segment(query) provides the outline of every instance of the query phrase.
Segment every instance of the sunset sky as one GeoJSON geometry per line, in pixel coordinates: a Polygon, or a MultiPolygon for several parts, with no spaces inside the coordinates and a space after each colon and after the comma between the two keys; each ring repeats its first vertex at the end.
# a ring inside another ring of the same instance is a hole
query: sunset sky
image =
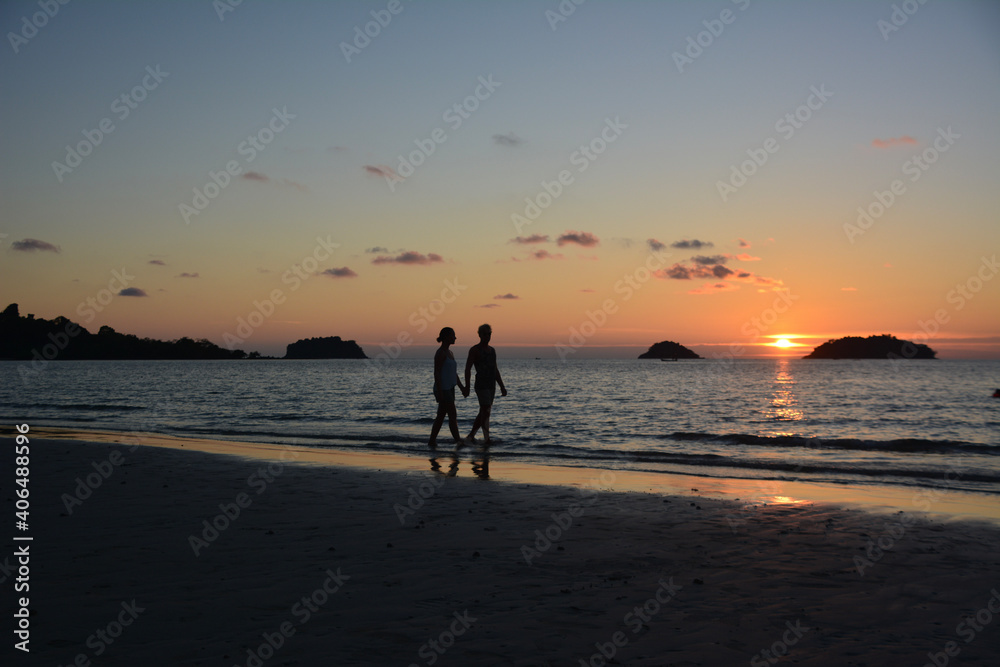
{"type": "Polygon", "coordinates": [[[189,336],[278,356],[297,338],[335,335],[359,341],[370,356],[401,339],[403,356],[424,356],[443,325],[457,329],[459,349],[476,342],[475,327],[487,320],[504,355],[558,357],[557,345],[579,350],[569,357],[634,356],[656,341],[675,340],[706,356],[802,355],[831,337],[888,333],[926,343],[944,358],[1000,358],[1000,167],[1000,2],[583,2],[241,2],[36,2],[0,4],[2,117],[0,125],[0,299],[38,317],[68,316],[94,333],[104,324],[126,333],[165,339],[189,336]],[[781,336],[802,347],[772,347],[781,336]]]}

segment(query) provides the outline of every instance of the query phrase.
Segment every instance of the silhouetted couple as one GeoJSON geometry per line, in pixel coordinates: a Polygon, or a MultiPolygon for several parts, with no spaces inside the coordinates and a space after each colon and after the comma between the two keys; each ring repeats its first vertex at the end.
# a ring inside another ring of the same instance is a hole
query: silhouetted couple
{"type": "Polygon", "coordinates": [[[477,369],[474,387],[479,402],[480,408],[467,439],[472,442],[477,431],[482,427],[485,443],[490,443],[489,422],[496,386],[499,385],[503,397],[507,392],[497,365],[495,349],[490,346],[492,330],[489,324],[482,324],[478,330],[480,342],[469,350],[465,371],[465,384],[458,378],[457,363],[449,347],[458,340],[452,327],[444,327],[436,340],[442,344],[435,354],[434,365],[434,394],[438,407],[428,444],[432,448],[436,447],[437,436],[447,414],[451,433],[458,448],[465,444],[458,431],[455,398],[455,386],[459,388],[464,397],[468,397],[472,368],[477,369]]]}

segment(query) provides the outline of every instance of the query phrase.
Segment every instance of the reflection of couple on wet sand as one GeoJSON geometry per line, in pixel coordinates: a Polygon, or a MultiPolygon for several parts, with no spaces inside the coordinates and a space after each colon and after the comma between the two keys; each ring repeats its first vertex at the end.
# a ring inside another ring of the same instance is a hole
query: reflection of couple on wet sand
{"type": "Polygon", "coordinates": [[[444,327],[436,340],[442,344],[435,354],[434,365],[434,394],[438,407],[428,444],[432,448],[436,447],[438,434],[447,415],[450,430],[458,448],[465,444],[458,431],[455,398],[455,386],[468,398],[472,367],[476,368],[475,391],[481,407],[466,440],[473,441],[477,431],[482,427],[485,445],[490,443],[489,422],[496,386],[499,385],[503,397],[507,392],[497,365],[495,349],[490,346],[492,330],[489,324],[483,324],[477,329],[481,341],[470,349],[465,370],[465,385],[458,377],[456,360],[449,347],[457,341],[452,327],[444,327]]]}

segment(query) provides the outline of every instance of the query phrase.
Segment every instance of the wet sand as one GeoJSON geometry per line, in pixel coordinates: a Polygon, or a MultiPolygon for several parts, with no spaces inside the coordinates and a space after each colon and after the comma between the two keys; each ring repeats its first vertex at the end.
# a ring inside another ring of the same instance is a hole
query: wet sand
{"type": "MultiPolygon", "coordinates": [[[[484,459],[472,449],[454,461],[444,449],[436,461],[406,457],[356,456],[296,448],[142,435],[87,433],[48,429],[31,432],[31,500],[30,545],[31,655],[4,648],[15,664],[43,665],[483,665],[871,665],[992,664],[1000,647],[1000,529],[994,521],[971,521],[968,505],[950,516],[904,511],[874,502],[865,510],[814,502],[783,488],[691,486],[682,475],[668,485],[620,471],[560,470],[491,462],[488,479],[482,479],[484,459]]],[[[949,491],[928,498],[930,509],[950,508],[949,491]]],[[[2,575],[10,586],[13,543],[8,540],[2,575]]],[[[5,596],[6,635],[14,628],[12,596],[5,596]]],[[[14,495],[7,491],[4,505],[14,514],[14,495]]]]}

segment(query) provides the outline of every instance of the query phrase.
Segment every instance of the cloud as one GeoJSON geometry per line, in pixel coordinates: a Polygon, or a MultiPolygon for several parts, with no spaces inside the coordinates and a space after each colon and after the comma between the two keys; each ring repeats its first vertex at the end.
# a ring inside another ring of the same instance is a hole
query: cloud
{"type": "Polygon", "coordinates": [[[649,238],[646,242],[651,250],[655,252],[665,249],[668,246],[660,241],[654,238],[649,238]]]}
{"type": "Polygon", "coordinates": [[[195,272],[195,273],[182,272],[182,273],[177,276],[177,277],[184,278],[198,278],[200,277],[199,273],[195,272]]]}
{"type": "Polygon", "coordinates": [[[750,248],[751,246],[750,242],[749,242],[742,238],[738,238],[738,243],[739,247],[744,248],[750,248]]]}
{"type": "Polygon", "coordinates": [[[386,178],[395,181],[400,181],[404,180],[390,167],[385,165],[373,166],[375,165],[365,165],[363,168],[367,173],[372,175],[386,178]]]}
{"type": "Polygon", "coordinates": [[[585,289],[581,289],[580,292],[587,293],[596,293],[596,290],[588,288],[583,288],[585,289]]]}
{"type": "Polygon", "coordinates": [[[738,290],[739,286],[728,283],[721,282],[717,283],[706,284],[702,287],[689,290],[689,294],[713,294],[723,292],[738,290]]]}
{"type": "Polygon", "coordinates": [[[720,264],[718,264],[712,267],[712,272],[715,277],[720,279],[724,279],[736,272],[720,264]]]}
{"type": "Polygon", "coordinates": [[[666,269],[661,269],[654,272],[657,277],[664,279],[669,279],[684,280],[691,279],[692,273],[690,269],[679,263],[677,263],[666,269]]]}
{"type": "Polygon", "coordinates": [[[695,239],[691,240],[685,240],[678,241],[671,244],[672,247],[680,249],[700,249],[704,247],[714,247],[713,242],[706,242],[695,239]]]}
{"type": "Polygon", "coordinates": [[[512,131],[506,134],[496,134],[492,137],[494,142],[498,145],[512,147],[522,144],[524,141],[515,135],[512,131]]]}
{"type": "Polygon", "coordinates": [[[876,139],[871,142],[873,146],[880,149],[885,149],[908,145],[919,145],[918,141],[912,137],[907,135],[896,138],[891,138],[886,140],[876,139]]]}
{"type": "Polygon", "coordinates": [[[759,288],[758,291],[772,291],[785,289],[784,284],[782,280],[763,276],[752,275],[744,280],[751,282],[759,288]]]}
{"type": "Polygon", "coordinates": [[[570,243],[574,243],[584,247],[592,247],[599,244],[599,239],[594,235],[588,232],[578,232],[569,230],[560,235],[557,240],[557,245],[562,246],[570,243]]]}
{"type": "Polygon", "coordinates": [[[395,257],[381,255],[372,260],[373,265],[393,263],[407,265],[424,265],[443,262],[443,258],[439,255],[435,253],[429,253],[426,255],[413,251],[406,251],[395,257]]]}
{"type": "Polygon", "coordinates": [[[529,257],[531,259],[541,260],[548,259],[562,259],[565,257],[561,254],[553,254],[548,251],[549,250],[541,249],[530,254],[529,257]]]}
{"type": "Polygon", "coordinates": [[[515,300],[520,299],[520,297],[511,293],[506,294],[493,296],[495,300],[515,300]]]}
{"type": "MultiPolygon", "coordinates": [[[[784,289],[784,284],[782,280],[756,275],[746,270],[733,270],[720,263],[712,264],[710,260],[725,259],[726,255],[716,257],[696,257],[691,259],[701,261],[692,265],[677,263],[666,269],[662,269],[654,272],[654,276],[661,279],[686,280],[697,278],[704,278],[729,281],[747,282],[757,286],[762,291],[784,289]]],[[[722,291],[720,285],[732,283],[710,283],[704,287],[688,291],[692,294],[707,294],[722,291]]],[[[738,289],[737,285],[727,288],[727,290],[738,289]]]]}
{"type": "Polygon", "coordinates": [[[308,192],[308,187],[295,181],[288,179],[281,179],[280,185],[293,188],[298,190],[301,192],[308,192]]]}
{"type": "Polygon", "coordinates": [[[376,246],[369,248],[365,249],[365,253],[371,254],[386,253],[390,252],[388,248],[380,246],[376,246]]]}
{"type": "Polygon", "coordinates": [[[23,240],[13,242],[11,248],[16,251],[29,252],[41,251],[58,253],[61,252],[59,247],[47,242],[32,238],[27,238],[23,240]]]}
{"type": "MultiPolygon", "coordinates": [[[[243,179],[267,183],[272,182],[272,179],[266,175],[262,173],[254,171],[249,171],[241,175],[243,179]]],[[[275,184],[286,187],[291,187],[303,192],[307,192],[309,188],[295,181],[288,179],[282,179],[279,181],[273,181],[275,184]]]]}
{"type": "Polygon", "coordinates": [[[707,264],[688,266],[679,263],[675,263],[671,267],[654,272],[655,276],[660,278],[667,279],[685,280],[695,278],[717,278],[721,279],[726,278],[736,273],[734,271],[720,264],[711,265],[707,264]]]}
{"type": "Polygon", "coordinates": [[[549,235],[534,234],[527,237],[518,236],[508,242],[510,243],[523,244],[531,244],[549,242],[550,240],[549,235]]]}
{"type": "Polygon", "coordinates": [[[723,264],[727,261],[728,257],[727,255],[722,255],[708,256],[698,255],[691,258],[691,260],[700,265],[710,265],[723,264]]]}
{"type": "Polygon", "coordinates": [[[500,304],[490,303],[489,304],[485,304],[476,306],[478,308],[493,308],[500,307],[500,304]]]}
{"type": "Polygon", "coordinates": [[[146,292],[140,288],[134,287],[129,287],[121,290],[118,294],[120,296],[145,297],[148,296],[146,292]]]}
{"type": "Polygon", "coordinates": [[[762,259],[759,257],[753,256],[747,253],[741,253],[738,255],[732,256],[731,254],[730,257],[735,257],[735,259],[742,261],[758,261],[762,259]]]}
{"type": "Polygon", "coordinates": [[[152,259],[154,260],[149,260],[148,264],[161,266],[165,266],[167,264],[163,261],[158,259],[152,259]]]}
{"type": "Polygon", "coordinates": [[[320,273],[335,278],[342,278],[357,277],[358,274],[346,266],[344,267],[326,269],[320,273]]]}

